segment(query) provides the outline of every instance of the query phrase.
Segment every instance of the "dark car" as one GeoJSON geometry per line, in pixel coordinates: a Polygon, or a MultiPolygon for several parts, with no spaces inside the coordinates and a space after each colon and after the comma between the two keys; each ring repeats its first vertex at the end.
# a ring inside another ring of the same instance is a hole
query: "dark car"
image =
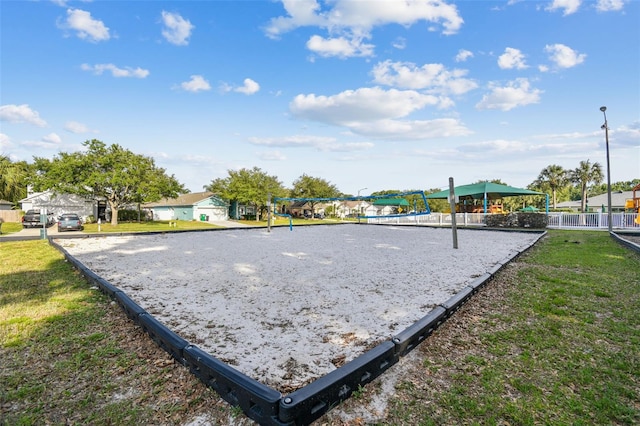
{"type": "Polygon", "coordinates": [[[61,215],[58,220],[58,231],[61,232],[67,230],[76,230],[80,231],[84,229],[83,225],[82,220],[77,214],[73,213],[67,213],[61,215]]]}

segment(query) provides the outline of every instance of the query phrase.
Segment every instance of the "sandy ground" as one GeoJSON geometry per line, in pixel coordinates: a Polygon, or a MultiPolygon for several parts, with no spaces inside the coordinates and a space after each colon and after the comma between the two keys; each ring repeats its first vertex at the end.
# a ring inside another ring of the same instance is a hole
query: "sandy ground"
{"type": "Polygon", "coordinates": [[[95,272],[126,292],[133,300],[179,335],[247,375],[284,393],[294,390],[326,374],[403,330],[509,255],[530,245],[539,235],[529,233],[458,230],[458,249],[452,249],[452,230],[403,226],[333,225],[286,228],[233,230],[140,236],[123,236],[55,240],[70,253],[95,272]]]}

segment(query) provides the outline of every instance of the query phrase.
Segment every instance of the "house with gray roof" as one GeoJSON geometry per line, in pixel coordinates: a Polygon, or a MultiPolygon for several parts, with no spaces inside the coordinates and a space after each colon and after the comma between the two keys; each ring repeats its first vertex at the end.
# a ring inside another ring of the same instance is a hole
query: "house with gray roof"
{"type": "MultiPolygon", "coordinates": [[[[612,201],[612,212],[624,212],[626,200],[633,198],[633,191],[612,191],[611,195],[612,201]]],[[[586,201],[587,209],[590,212],[605,212],[608,204],[608,198],[607,193],[597,195],[588,197],[586,201]]],[[[557,209],[564,209],[569,208],[573,210],[579,211],[581,207],[581,200],[577,200],[573,201],[568,201],[557,203],[557,209]]]]}
{"type": "Polygon", "coordinates": [[[210,222],[217,221],[228,220],[229,204],[225,201],[213,193],[208,191],[180,195],[176,198],[166,198],[156,202],[143,204],[141,207],[148,211],[154,220],[182,220],[189,221],[193,220],[210,222]]]}

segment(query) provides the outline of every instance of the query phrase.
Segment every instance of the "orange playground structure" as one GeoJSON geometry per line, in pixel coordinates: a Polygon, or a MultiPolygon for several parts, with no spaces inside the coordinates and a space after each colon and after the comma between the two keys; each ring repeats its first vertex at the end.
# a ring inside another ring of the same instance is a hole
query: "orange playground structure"
{"type": "Polygon", "coordinates": [[[632,188],[633,194],[633,199],[625,199],[625,211],[629,211],[637,214],[635,221],[635,223],[640,224],[640,184],[639,184],[632,188]]]}

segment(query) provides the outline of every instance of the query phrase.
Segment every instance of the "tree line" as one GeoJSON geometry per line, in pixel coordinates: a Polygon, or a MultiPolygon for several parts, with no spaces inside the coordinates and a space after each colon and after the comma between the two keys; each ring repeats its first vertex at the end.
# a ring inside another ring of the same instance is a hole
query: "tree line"
{"type": "MultiPolygon", "coordinates": [[[[164,169],[156,166],[153,158],[137,154],[116,144],[107,146],[104,142],[94,139],[83,142],[85,150],[71,153],[61,153],[50,159],[35,157],[33,163],[22,161],[13,162],[8,156],[0,155],[0,199],[11,202],[15,208],[19,208],[19,201],[27,196],[27,186],[36,191],[52,190],[56,193],[76,194],[89,198],[101,197],[106,200],[111,210],[111,224],[117,224],[118,210],[133,204],[154,202],[164,198],[173,198],[187,191],[174,175],[168,175],[164,169]]],[[[259,215],[267,210],[267,198],[323,198],[352,197],[353,194],[344,193],[328,180],[303,174],[292,183],[289,189],[276,176],[270,175],[257,167],[227,171],[228,177],[214,179],[202,188],[216,194],[226,200],[254,206],[259,215]]],[[[578,167],[568,170],[558,165],[547,165],[527,188],[539,192],[550,193],[553,209],[560,201],[581,200],[581,210],[585,211],[587,197],[604,193],[608,190],[603,182],[603,170],[599,163],[586,160],[579,163],[578,167]]],[[[545,203],[540,197],[528,196],[524,197],[511,197],[504,201],[506,209],[513,210],[526,203],[543,209],[545,203]]],[[[612,191],[626,191],[640,183],[640,178],[631,181],[612,183],[612,191]]],[[[449,207],[446,200],[430,200],[431,211],[447,211],[449,207]]],[[[387,189],[371,193],[371,195],[382,195],[418,191],[422,189],[387,189]]],[[[415,194],[404,198],[420,210],[425,209],[423,199],[415,194]]],[[[441,191],[440,187],[424,190],[427,194],[441,191]]],[[[493,179],[493,183],[506,184],[498,179],[493,179]]],[[[311,202],[311,210],[315,209],[315,202],[311,202]]]]}

